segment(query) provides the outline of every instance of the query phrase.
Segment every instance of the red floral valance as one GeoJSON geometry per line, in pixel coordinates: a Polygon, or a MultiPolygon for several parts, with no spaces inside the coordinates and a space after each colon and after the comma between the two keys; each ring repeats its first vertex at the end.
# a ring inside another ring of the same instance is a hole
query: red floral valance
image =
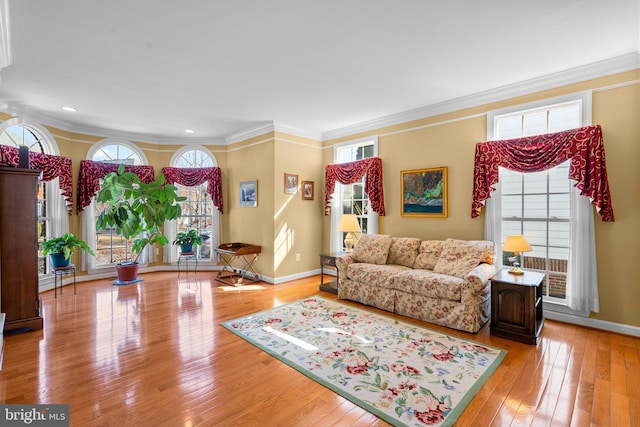
{"type": "MultiPolygon", "coordinates": [[[[65,199],[68,213],[71,214],[73,201],[72,190],[72,161],[70,158],[54,155],[33,152],[29,152],[29,158],[30,168],[43,171],[41,181],[50,181],[58,177],[59,179],[59,186],[62,194],[65,199]]],[[[2,162],[17,167],[19,164],[19,148],[2,145],[0,149],[2,152],[2,162]]]]}
{"type": "Polygon", "coordinates": [[[364,191],[368,195],[372,210],[382,216],[386,215],[385,214],[382,167],[382,162],[380,158],[375,157],[348,163],[326,165],[325,186],[325,215],[330,214],[330,201],[335,188],[335,183],[348,184],[354,183],[360,179],[366,174],[364,191]]]}
{"type": "Polygon", "coordinates": [[[170,184],[178,183],[180,185],[193,187],[208,181],[207,193],[211,195],[213,203],[222,214],[223,212],[223,204],[222,189],[221,170],[219,167],[199,168],[183,168],[165,167],[161,169],[165,177],[166,182],[170,184]]]}
{"type": "MultiPolygon", "coordinates": [[[[91,200],[100,189],[100,180],[105,177],[108,173],[118,171],[119,164],[101,162],[97,162],[89,160],[81,160],[77,187],[78,199],[77,212],[78,214],[91,204],[91,200]]],[[[134,173],[139,177],[142,182],[149,183],[155,180],[154,170],[152,166],[145,166],[125,165],[125,171],[134,173]]]]}
{"type": "Polygon", "coordinates": [[[498,166],[520,172],[528,172],[546,170],[570,159],[569,178],[576,181],[575,187],[585,196],[589,197],[604,221],[614,221],[614,217],[608,183],[601,126],[596,125],[555,133],[508,140],[480,142],[476,144],[472,209],[471,218],[479,216],[482,207],[493,191],[492,186],[498,183],[498,166]]]}

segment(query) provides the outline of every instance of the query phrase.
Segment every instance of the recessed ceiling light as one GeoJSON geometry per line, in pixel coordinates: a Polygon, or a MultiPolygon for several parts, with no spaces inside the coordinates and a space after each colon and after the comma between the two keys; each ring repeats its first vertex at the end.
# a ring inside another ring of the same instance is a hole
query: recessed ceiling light
{"type": "Polygon", "coordinates": [[[191,129],[187,129],[186,128],[185,133],[193,134],[194,132],[195,131],[191,129]]]}
{"type": "Polygon", "coordinates": [[[69,112],[77,112],[77,109],[72,107],[65,106],[61,108],[63,109],[62,110],[69,112]]]}

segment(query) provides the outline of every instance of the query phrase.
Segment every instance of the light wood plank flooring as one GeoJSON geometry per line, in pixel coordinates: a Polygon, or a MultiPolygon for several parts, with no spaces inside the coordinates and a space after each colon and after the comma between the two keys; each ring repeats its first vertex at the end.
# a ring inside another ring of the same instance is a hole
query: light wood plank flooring
{"type": "MultiPolygon", "coordinates": [[[[219,326],[220,322],[316,294],[336,298],[318,290],[319,276],[279,285],[253,284],[234,289],[213,280],[214,273],[200,272],[178,278],[175,272],[145,274],[143,283],[115,287],[107,280],[79,283],[77,296],[70,285],[55,300],[51,291],[41,294],[45,329],[6,337],[0,383],[0,403],[69,403],[72,426],[330,426],[383,426],[387,424],[219,326]]],[[[508,355],[466,408],[456,425],[465,426],[505,425],[602,426],[627,426],[640,424],[640,339],[547,320],[537,347],[490,336],[487,325],[476,336],[405,318],[402,319],[506,349],[508,355]]]]}

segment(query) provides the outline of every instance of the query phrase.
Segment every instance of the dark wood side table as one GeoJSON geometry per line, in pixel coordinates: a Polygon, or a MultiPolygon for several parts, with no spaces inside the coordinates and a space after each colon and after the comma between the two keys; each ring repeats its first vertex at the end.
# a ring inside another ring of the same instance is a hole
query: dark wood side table
{"type": "Polygon", "coordinates": [[[320,254],[321,277],[321,281],[319,289],[333,294],[337,294],[338,286],[339,274],[336,267],[336,258],[346,254],[346,252],[342,251],[340,252],[333,252],[325,254],[320,254]],[[324,267],[331,267],[336,269],[336,279],[330,281],[326,283],[324,281],[324,267]]]}
{"type": "Polygon", "coordinates": [[[508,273],[508,269],[503,269],[491,278],[491,302],[492,310],[490,332],[493,335],[518,341],[529,344],[536,344],[544,322],[542,297],[544,274],[529,271],[525,271],[523,275],[513,275],[508,273]]]}

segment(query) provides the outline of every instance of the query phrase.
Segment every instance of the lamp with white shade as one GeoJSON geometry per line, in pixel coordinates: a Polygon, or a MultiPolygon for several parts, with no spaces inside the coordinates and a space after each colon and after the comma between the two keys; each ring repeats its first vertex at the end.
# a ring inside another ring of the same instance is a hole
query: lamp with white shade
{"type": "Polygon", "coordinates": [[[510,274],[517,275],[521,275],[525,273],[520,269],[520,253],[523,252],[529,251],[532,249],[530,245],[525,238],[521,235],[509,235],[506,240],[503,246],[503,251],[508,252],[513,252],[515,258],[512,269],[508,271],[510,274]]]}
{"type": "Polygon", "coordinates": [[[359,223],[356,214],[343,214],[338,224],[337,231],[342,232],[346,232],[347,234],[344,241],[346,252],[351,252],[355,243],[357,239],[352,233],[360,233],[361,231],[359,223]]]}

